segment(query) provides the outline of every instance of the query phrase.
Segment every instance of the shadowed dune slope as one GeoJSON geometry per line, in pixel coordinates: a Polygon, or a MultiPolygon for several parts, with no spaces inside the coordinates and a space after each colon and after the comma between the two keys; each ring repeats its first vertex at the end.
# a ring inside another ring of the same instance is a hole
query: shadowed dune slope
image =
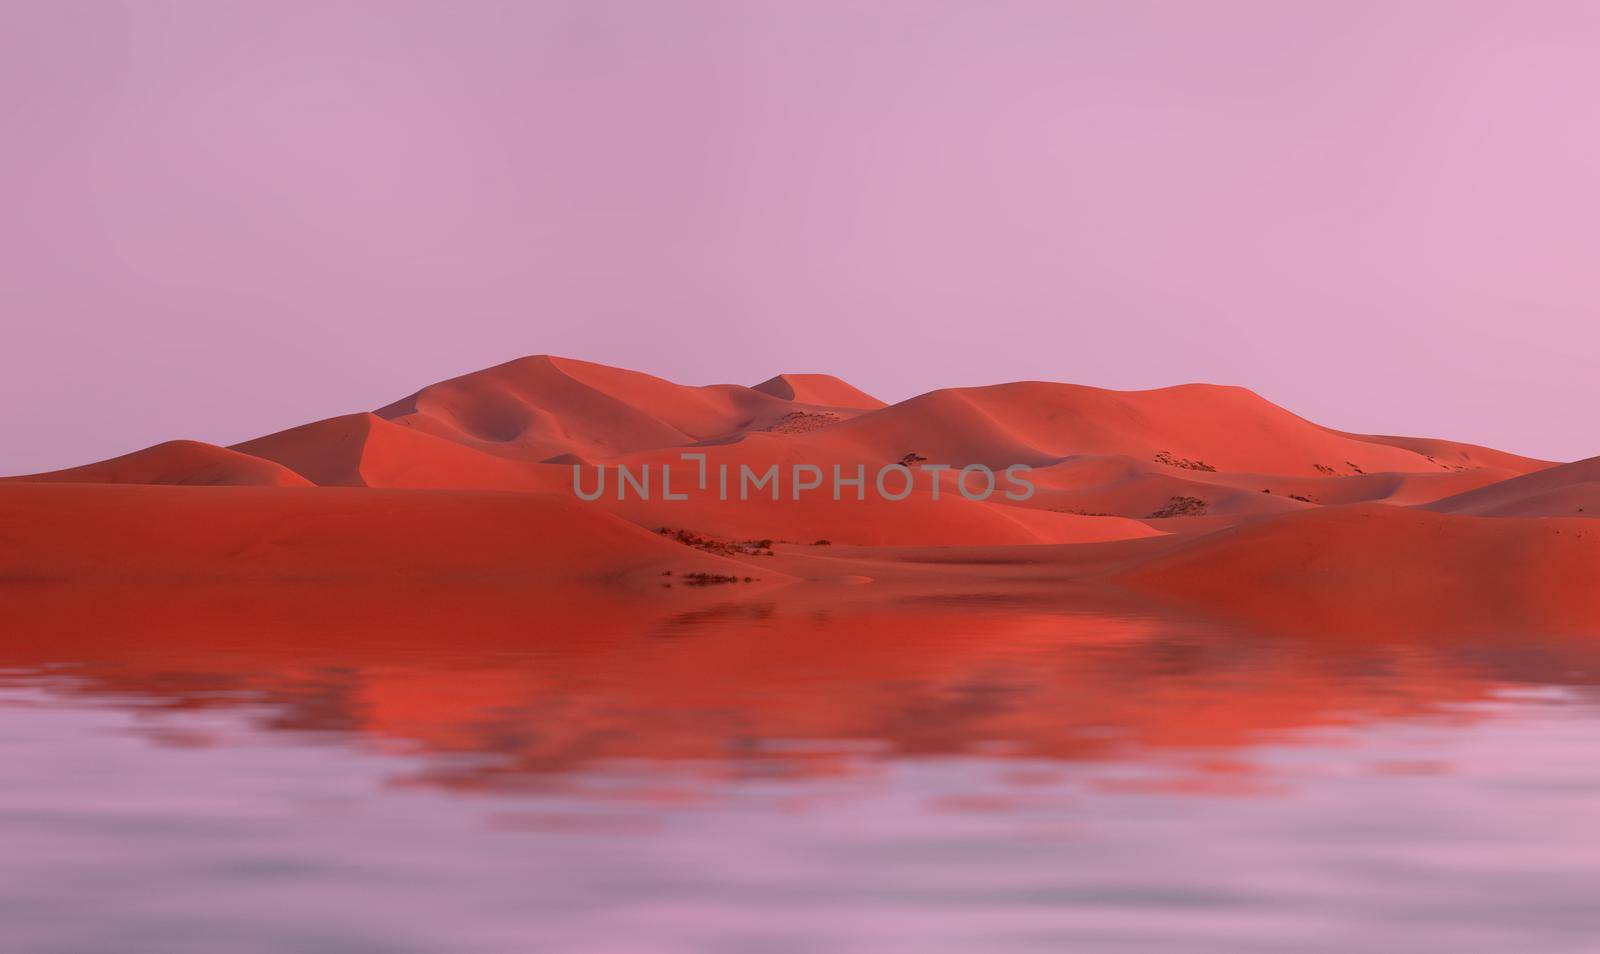
{"type": "MultiPolygon", "coordinates": [[[[361,488],[216,488],[14,483],[0,486],[0,582],[198,582],[212,580],[404,580],[513,581],[530,587],[575,582],[619,582],[655,588],[659,570],[748,573],[743,565],[667,541],[600,510],[540,496],[513,493],[385,490],[361,488]]],[[[776,571],[762,575],[769,583],[783,579],[776,571]]]]}
{"type": "Polygon", "coordinates": [[[310,486],[308,480],[281,464],[232,449],[192,440],[172,440],[111,459],[64,470],[4,479],[33,482],[262,486],[310,486]]]}
{"type": "Polygon", "coordinates": [[[788,373],[778,375],[754,386],[753,390],[798,403],[828,407],[874,410],[886,407],[886,403],[829,374],[811,373],[788,373]]]}
{"type": "MultiPolygon", "coordinates": [[[[486,454],[413,428],[402,426],[363,412],[316,422],[238,444],[233,449],[282,464],[317,485],[330,486],[432,489],[540,490],[543,467],[486,454]]],[[[553,476],[545,478],[545,486],[554,486],[553,476]]]]}
{"type": "Polygon", "coordinates": [[[1532,517],[1537,516],[1600,517],[1600,456],[1520,476],[1433,502],[1425,508],[1436,512],[1489,516],[1532,517]]]}
{"type": "Polygon", "coordinates": [[[1346,631],[1352,636],[1411,631],[1532,631],[1600,633],[1600,532],[1591,521],[1576,519],[1494,519],[1438,514],[1417,509],[1368,504],[1311,510],[1222,530],[1188,542],[1114,577],[1127,585],[1281,631],[1346,631]]]}

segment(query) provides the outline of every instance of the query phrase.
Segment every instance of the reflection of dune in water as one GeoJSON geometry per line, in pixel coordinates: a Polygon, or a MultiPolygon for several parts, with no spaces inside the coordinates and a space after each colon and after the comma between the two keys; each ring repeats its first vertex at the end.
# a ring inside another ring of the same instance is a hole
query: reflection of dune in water
{"type": "Polygon", "coordinates": [[[144,709],[263,708],[266,729],[350,732],[363,742],[441,756],[428,781],[479,787],[621,759],[671,760],[717,772],[758,763],[783,774],[859,771],[864,750],[875,759],[977,752],[1033,759],[1090,759],[1177,747],[1235,748],[1299,729],[1431,712],[1444,705],[1484,698],[1510,680],[1572,681],[1574,671],[1594,672],[1595,649],[1578,642],[1292,639],[1228,632],[1185,621],[1031,603],[924,601],[843,604],[732,598],[688,611],[627,599],[563,600],[500,589],[309,587],[101,589],[92,600],[42,587],[6,605],[14,622],[0,666],[25,674],[54,671],[53,691],[108,698],[144,709]]]}

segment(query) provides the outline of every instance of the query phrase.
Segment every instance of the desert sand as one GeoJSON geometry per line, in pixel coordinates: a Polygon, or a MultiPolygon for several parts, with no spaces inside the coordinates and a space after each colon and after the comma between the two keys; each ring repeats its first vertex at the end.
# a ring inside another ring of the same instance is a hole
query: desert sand
{"type": "Polygon", "coordinates": [[[1600,632],[1600,545],[1597,459],[1561,466],[1452,440],[1347,434],[1308,421],[1243,388],[1193,384],[1130,393],[1042,381],[938,390],[890,405],[828,374],[778,374],[756,385],[683,386],[650,375],[567,358],[532,356],[429,386],[373,411],[341,415],[223,448],[181,439],[82,467],[0,481],[0,586],[11,591],[62,585],[294,584],[490,584],[546,594],[551,606],[592,604],[624,592],[653,604],[691,606],[758,592],[788,605],[901,607],[931,598],[1113,606],[1124,615],[1159,610],[1278,632],[1600,632]],[[957,469],[972,464],[1031,467],[1032,496],[964,497],[957,469]],[[825,486],[794,499],[788,476],[796,465],[867,476],[862,500],[851,487],[836,501],[825,486]],[[781,493],[720,500],[715,474],[772,468],[785,475],[781,493]],[[872,493],[872,474],[898,463],[914,481],[902,500],[872,493]],[[653,494],[619,493],[615,467],[654,474],[653,494]],[[612,482],[591,502],[573,494],[574,468],[589,481],[604,468],[612,482]],[[659,480],[667,465],[680,500],[666,498],[659,480]],[[697,486],[698,464],[680,455],[704,455],[709,484],[697,486]]]}

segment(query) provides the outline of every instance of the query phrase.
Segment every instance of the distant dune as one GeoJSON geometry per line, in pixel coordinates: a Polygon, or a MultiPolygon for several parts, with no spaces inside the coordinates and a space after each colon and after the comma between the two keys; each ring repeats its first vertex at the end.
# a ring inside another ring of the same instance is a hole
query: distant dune
{"type": "Polygon", "coordinates": [[[197,441],[173,440],[111,459],[64,470],[6,479],[33,482],[252,486],[309,486],[313,482],[278,463],[245,453],[197,441]]]}
{"type": "MultiPolygon", "coordinates": [[[[1327,430],[1290,413],[1243,388],[1195,384],[1144,391],[1124,392],[1045,382],[1020,383],[934,391],[840,425],[829,433],[832,439],[887,450],[904,446],[937,459],[1003,466],[1017,461],[1044,467],[1076,454],[1123,455],[1146,461],[1169,460],[1179,469],[1305,476],[1328,476],[1389,471],[1431,473],[1450,469],[1421,452],[1382,441],[1364,440],[1327,430]]],[[[1537,462],[1502,455],[1493,462],[1501,468],[1518,472],[1545,465],[1537,462]]]]}
{"type": "Polygon", "coordinates": [[[177,440],[91,465],[0,482],[0,581],[399,580],[511,580],[521,586],[622,585],[666,599],[693,599],[665,573],[702,572],[719,581],[823,588],[831,599],[902,599],[1026,590],[1032,599],[1134,592],[1147,602],[1284,630],[1471,630],[1493,625],[1588,631],[1600,621],[1600,534],[1586,518],[1600,514],[1600,458],[1559,466],[1453,440],[1347,434],[1307,421],[1242,388],[1195,384],[1128,393],[1045,381],[938,390],[889,406],[830,374],[780,374],[757,385],[686,386],[624,369],[541,354],[444,381],[375,411],[329,418],[225,447],[177,440]],[[959,468],[981,464],[995,471],[1026,464],[1031,494],[967,493],[959,468]],[[779,473],[783,486],[738,499],[738,474],[779,473]],[[651,483],[651,495],[619,491],[618,466],[651,483]],[[574,495],[574,471],[586,481],[611,480],[592,502],[574,495]],[[797,468],[813,468],[823,485],[796,497],[797,468]],[[904,499],[884,499],[874,479],[882,472],[900,490],[904,499]],[[830,492],[833,473],[864,483],[830,492]],[[736,481],[730,500],[717,492],[723,473],[736,481]]]}
{"type": "Polygon", "coordinates": [[[1531,516],[1600,517],[1600,456],[1520,476],[1438,500],[1428,505],[1427,509],[1439,512],[1491,516],[1531,516]]]}
{"type": "Polygon", "coordinates": [[[802,374],[779,374],[757,385],[752,389],[789,401],[827,407],[874,410],[887,406],[884,402],[856,388],[833,375],[812,373],[802,374]]]}

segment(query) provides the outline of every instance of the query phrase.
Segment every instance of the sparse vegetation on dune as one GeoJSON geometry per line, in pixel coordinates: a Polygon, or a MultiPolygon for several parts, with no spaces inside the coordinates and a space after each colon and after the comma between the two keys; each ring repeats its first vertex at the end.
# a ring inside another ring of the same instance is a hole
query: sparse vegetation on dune
{"type": "Polygon", "coordinates": [[[1147,519],[1161,519],[1174,517],[1203,515],[1206,511],[1206,502],[1200,498],[1189,496],[1172,496],[1168,503],[1154,512],[1148,515],[1147,519]]]}
{"type": "Polygon", "coordinates": [[[732,575],[695,572],[685,574],[681,577],[688,586],[704,586],[728,584],[743,582],[754,582],[757,578],[747,576],[742,578],[732,575]]]}
{"type": "Polygon", "coordinates": [[[840,415],[829,412],[814,412],[794,411],[786,414],[776,422],[763,429],[765,432],[791,434],[809,433],[837,423],[842,419],[840,415]]]}
{"type": "Polygon", "coordinates": [[[1216,468],[1201,460],[1191,459],[1178,457],[1167,451],[1160,451],[1153,457],[1157,462],[1169,466],[1198,471],[1209,472],[1216,472],[1216,468]]]}
{"type": "Polygon", "coordinates": [[[726,556],[774,556],[772,548],[775,541],[771,539],[747,540],[725,540],[679,528],[662,527],[657,530],[659,534],[682,544],[708,552],[726,556]]]}

